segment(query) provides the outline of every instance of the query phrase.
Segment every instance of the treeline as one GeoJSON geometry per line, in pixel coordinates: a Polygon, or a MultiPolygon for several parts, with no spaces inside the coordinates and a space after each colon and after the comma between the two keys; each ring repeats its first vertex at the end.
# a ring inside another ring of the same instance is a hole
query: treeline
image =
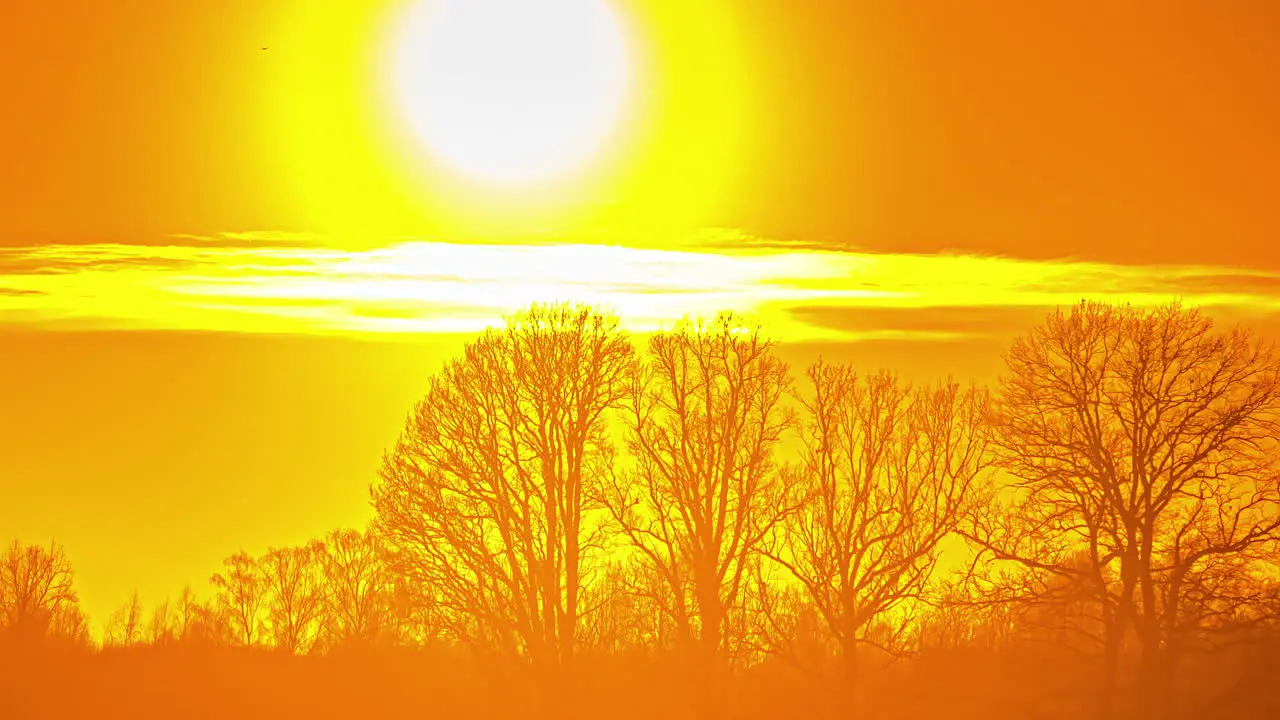
{"type": "MultiPolygon", "coordinates": [[[[100,645],[103,649],[175,644],[276,648],[291,653],[325,652],[341,646],[395,646],[412,641],[412,622],[418,611],[397,604],[397,598],[371,533],[337,529],[322,539],[301,546],[273,548],[257,559],[242,551],[226,558],[220,571],[209,577],[212,595],[202,599],[188,586],[173,600],[167,599],[147,609],[136,592],[106,620],[100,645]]],[[[93,648],[88,624],[73,590],[73,571],[60,546],[41,547],[14,542],[2,558],[0,592],[0,639],[11,645],[52,641],[71,647],[93,648]]]]}
{"type": "MultiPolygon", "coordinates": [[[[306,655],[312,663],[395,657],[399,667],[431,667],[433,679],[472,668],[453,688],[491,685],[522,701],[501,713],[596,714],[605,687],[648,694],[614,716],[893,716],[1234,717],[1267,709],[1270,696],[1250,689],[1266,681],[1280,610],[1280,425],[1280,366],[1270,347],[1242,328],[1220,329],[1198,311],[1172,305],[1151,310],[1084,302],[1052,314],[1010,346],[998,386],[911,385],[892,373],[818,361],[796,378],[759,329],[730,314],[652,334],[640,348],[612,316],[589,307],[536,306],[479,337],[431,379],[370,489],[376,519],[366,531],[340,531],[309,545],[228,557],[203,602],[188,593],[145,612],[136,595],[109,620],[103,648],[249,648],[250,657],[306,655]]],[[[0,637],[89,642],[61,552],[14,543],[0,579],[0,637]]]]}

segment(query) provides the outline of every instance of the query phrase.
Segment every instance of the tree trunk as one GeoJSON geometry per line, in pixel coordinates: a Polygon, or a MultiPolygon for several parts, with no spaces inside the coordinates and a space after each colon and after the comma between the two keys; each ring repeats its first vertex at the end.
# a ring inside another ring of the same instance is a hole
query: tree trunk
{"type": "Polygon", "coordinates": [[[1097,700],[1096,715],[1099,720],[1110,720],[1115,714],[1115,698],[1120,667],[1120,659],[1125,627],[1114,611],[1107,611],[1104,616],[1104,654],[1101,680],[1097,700]]]}
{"type": "Polygon", "coordinates": [[[700,686],[697,690],[697,715],[702,720],[717,720],[724,715],[724,673],[722,669],[721,644],[722,626],[724,614],[719,594],[720,590],[715,574],[704,567],[696,579],[699,610],[700,629],[697,646],[697,661],[700,686]]]}
{"type": "Polygon", "coordinates": [[[564,605],[559,610],[559,683],[559,692],[566,698],[565,712],[560,717],[570,720],[576,716],[578,680],[576,673],[576,633],[578,618],[580,549],[578,539],[578,525],[575,517],[566,517],[564,571],[564,605]]]}
{"type": "Polygon", "coordinates": [[[850,634],[841,639],[841,653],[838,672],[833,688],[834,692],[833,707],[836,719],[847,720],[857,716],[857,699],[859,668],[857,648],[856,642],[850,634]]]}
{"type": "Polygon", "coordinates": [[[1163,662],[1162,631],[1162,619],[1156,607],[1154,583],[1148,568],[1144,566],[1141,585],[1143,605],[1142,611],[1135,623],[1141,643],[1138,680],[1139,702],[1143,710],[1142,715],[1149,720],[1158,720],[1164,717],[1165,701],[1164,694],[1167,690],[1160,681],[1163,662]]]}
{"type": "MultiPolygon", "coordinates": [[[[1144,627],[1138,682],[1140,696],[1139,701],[1144,710],[1142,716],[1148,720],[1161,720],[1167,716],[1169,706],[1169,694],[1174,688],[1171,678],[1172,664],[1169,649],[1162,647],[1158,628],[1144,627]]],[[[1154,623],[1144,623],[1149,626],[1154,623]]]]}

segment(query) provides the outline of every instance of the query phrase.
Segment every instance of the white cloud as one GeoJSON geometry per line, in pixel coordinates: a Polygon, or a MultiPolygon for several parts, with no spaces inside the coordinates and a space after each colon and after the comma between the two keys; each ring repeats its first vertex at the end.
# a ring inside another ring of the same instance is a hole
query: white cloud
{"type": "MultiPolygon", "coordinates": [[[[836,339],[842,331],[804,322],[791,312],[803,307],[927,309],[933,307],[1057,306],[1087,298],[1150,305],[1178,299],[1195,305],[1280,310],[1280,274],[1216,267],[1150,267],[953,255],[905,255],[805,250],[778,244],[734,243],[732,231],[715,231],[674,249],[573,243],[480,244],[410,241],[362,251],[291,244],[301,236],[288,233],[223,233],[220,239],[261,245],[217,244],[160,246],[112,245],[60,245],[0,251],[0,323],[114,326],[143,328],[310,333],[471,332],[500,321],[502,316],[538,300],[586,302],[611,307],[635,330],[665,326],[686,315],[711,315],[723,309],[755,313],[784,339],[836,339]]],[[[913,330],[888,327],[860,331],[860,337],[911,337],[913,330]]]]}

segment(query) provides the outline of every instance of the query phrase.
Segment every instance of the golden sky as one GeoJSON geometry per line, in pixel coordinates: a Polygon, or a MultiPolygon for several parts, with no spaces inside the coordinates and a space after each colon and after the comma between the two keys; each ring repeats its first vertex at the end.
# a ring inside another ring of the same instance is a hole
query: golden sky
{"type": "Polygon", "coordinates": [[[89,611],[99,622],[136,587],[148,603],[204,578],[230,551],[294,542],[367,519],[366,485],[430,372],[468,336],[531,300],[584,300],[614,307],[637,332],[724,308],[756,312],[783,340],[797,365],[821,352],[917,374],[992,378],[1004,343],[1055,305],[1087,297],[1148,303],[1180,298],[1273,334],[1280,307],[1280,43],[1280,4],[1267,0],[1042,3],[944,0],[923,4],[832,0],[615,1],[627,39],[630,77],[623,114],[595,159],[556,181],[511,189],[464,179],[428,157],[397,104],[391,66],[409,2],[320,3],[313,0],[49,0],[6,8],[0,30],[0,535],[66,543],[89,611]]]}

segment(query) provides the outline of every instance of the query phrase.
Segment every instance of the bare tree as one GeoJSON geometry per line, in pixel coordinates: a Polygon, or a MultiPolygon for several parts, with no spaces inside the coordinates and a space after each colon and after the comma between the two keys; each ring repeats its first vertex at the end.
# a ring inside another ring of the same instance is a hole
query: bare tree
{"type": "Polygon", "coordinates": [[[79,648],[91,648],[93,644],[87,616],[78,603],[60,604],[53,612],[49,630],[49,635],[79,648]]]}
{"type": "Polygon", "coordinates": [[[330,533],[319,548],[319,562],[323,581],[324,603],[322,620],[326,642],[331,646],[367,645],[388,637],[395,629],[390,578],[382,561],[377,538],[372,533],[353,530],[337,530],[330,533]]]}
{"type": "Polygon", "coordinates": [[[213,646],[243,645],[244,639],[232,621],[230,609],[220,603],[216,596],[208,602],[195,604],[193,618],[187,634],[188,640],[196,643],[213,646]]]}
{"type": "Polygon", "coordinates": [[[734,638],[727,633],[727,619],[742,603],[751,565],[774,526],[796,506],[792,485],[776,466],[774,452],[794,418],[781,402],[790,385],[787,366],[774,355],[773,343],[729,313],[710,324],[683,323],[673,330],[651,336],[646,359],[634,373],[627,419],[634,470],[614,474],[605,499],[614,521],[631,546],[633,555],[661,584],[661,601],[686,646],[694,648],[703,677],[701,713],[718,713],[724,669],[734,638]]]}
{"type": "Polygon", "coordinates": [[[319,559],[324,551],[323,544],[316,543],[297,547],[271,548],[260,561],[266,588],[266,607],[268,626],[275,646],[292,653],[306,652],[315,639],[318,626],[325,608],[325,588],[323,584],[319,559]]]}
{"type": "Polygon", "coordinates": [[[663,609],[665,598],[664,586],[643,566],[632,563],[614,562],[585,590],[579,643],[583,648],[605,655],[650,654],[670,650],[676,633],[670,620],[671,614],[663,609]]]}
{"type": "Polygon", "coordinates": [[[232,638],[236,643],[248,647],[258,643],[260,619],[266,587],[266,582],[258,562],[242,550],[224,560],[224,573],[214,574],[209,580],[217,592],[215,608],[225,620],[232,638]]]}
{"type": "Polygon", "coordinates": [[[173,633],[178,640],[189,640],[197,622],[199,611],[199,602],[192,588],[187,584],[179,595],[173,615],[173,633]]]}
{"type": "Polygon", "coordinates": [[[958,539],[955,532],[986,486],[978,484],[989,465],[985,427],[986,393],[949,383],[913,389],[888,372],[860,378],[851,366],[817,363],[808,372],[813,394],[801,400],[805,408],[804,447],[798,471],[807,503],[781,525],[768,554],[798,582],[840,655],[838,704],[848,706],[856,680],[859,648],[868,645],[892,654],[904,651],[915,626],[909,621],[938,578],[935,573],[946,539],[958,539]]]}
{"type": "Polygon", "coordinates": [[[546,672],[544,679],[554,683],[569,677],[582,606],[582,586],[599,530],[587,492],[612,457],[605,416],[625,395],[624,376],[634,354],[616,319],[588,307],[535,307],[510,319],[505,329],[488,331],[432,380],[426,397],[418,403],[396,448],[386,456],[379,485],[373,489],[378,529],[389,545],[392,570],[406,587],[417,591],[420,604],[440,608],[442,617],[450,618],[452,634],[461,640],[520,652],[546,672]]]}
{"type": "Polygon", "coordinates": [[[145,641],[153,645],[166,644],[175,639],[174,622],[175,613],[171,610],[170,600],[166,599],[154,607],[146,626],[145,641]]]}
{"type": "Polygon", "coordinates": [[[1059,311],[1013,345],[1006,358],[1009,374],[1003,379],[995,422],[1003,466],[1012,476],[1009,522],[978,524],[974,536],[992,557],[1021,564],[1033,574],[1066,576],[1095,592],[1103,613],[1106,687],[1113,685],[1125,636],[1133,635],[1140,649],[1140,679],[1153,713],[1159,714],[1157,684],[1166,684],[1180,643],[1176,628],[1193,581],[1224,557],[1245,562],[1273,551],[1280,523],[1275,423],[1280,405],[1280,373],[1271,351],[1242,329],[1219,331],[1200,312],[1172,305],[1150,311],[1084,302],[1068,312],[1059,311]],[[1068,566],[1081,553],[1088,559],[1083,570],[1068,566]]]}
{"type": "Polygon", "coordinates": [[[107,645],[126,648],[141,644],[144,639],[144,631],[143,610],[138,593],[134,591],[127,602],[113,613],[104,632],[104,643],[107,645]]]}
{"type": "Polygon", "coordinates": [[[39,639],[61,629],[79,635],[77,627],[83,625],[83,617],[78,611],[78,600],[73,588],[73,572],[61,546],[51,543],[48,548],[35,545],[27,545],[15,540],[0,558],[0,631],[21,639],[39,639]]]}
{"type": "Polygon", "coordinates": [[[780,582],[778,577],[758,571],[749,594],[750,614],[750,637],[752,649],[762,662],[771,659],[779,660],[803,674],[818,680],[820,684],[826,684],[827,677],[822,673],[836,651],[832,638],[805,590],[794,582],[780,582]]]}
{"type": "Polygon", "coordinates": [[[395,626],[395,641],[403,646],[425,648],[448,644],[454,639],[450,631],[451,621],[437,604],[424,605],[420,601],[421,593],[405,587],[390,571],[386,571],[390,590],[390,615],[395,626]]]}

